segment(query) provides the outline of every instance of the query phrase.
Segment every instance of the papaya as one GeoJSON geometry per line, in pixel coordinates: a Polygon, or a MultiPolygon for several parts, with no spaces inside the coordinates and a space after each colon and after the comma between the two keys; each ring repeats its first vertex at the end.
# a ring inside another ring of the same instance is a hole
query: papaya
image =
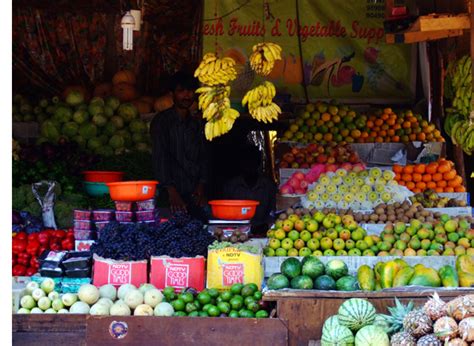
{"type": "Polygon", "coordinates": [[[442,282],[442,286],[445,287],[459,287],[459,281],[458,274],[454,268],[450,265],[446,265],[442,267],[441,267],[438,272],[442,282]]]}
{"type": "Polygon", "coordinates": [[[358,270],[357,276],[360,288],[365,291],[374,291],[375,289],[375,274],[373,270],[367,265],[362,265],[358,270]]]}
{"type": "MultiPolygon", "coordinates": [[[[396,263],[397,263],[399,270],[406,267],[409,267],[409,265],[403,260],[399,258],[398,258],[393,261],[396,263]]],[[[398,270],[397,271],[398,273],[398,270]]]]}
{"type": "Polygon", "coordinates": [[[377,291],[382,289],[380,282],[381,281],[376,281],[375,286],[375,290],[377,291]]]}
{"type": "Polygon", "coordinates": [[[381,276],[381,272],[383,267],[385,264],[385,262],[378,262],[374,267],[375,277],[377,281],[380,281],[381,276]]]}
{"type": "Polygon", "coordinates": [[[388,261],[383,267],[381,271],[381,284],[382,288],[391,288],[393,283],[393,281],[398,269],[398,264],[394,261],[388,261]]]}
{"type": "Polygon", "coordinates": [[[415,270],[423,269],[427,268],[422,264],[416,264],[414,267],[415,270]]]}
{"type": "Polygon", "coordinates": [[[474,275],[474,256],[468,255],[459,255],[456,261],[456,268],[458,272],[462,272],[469,273],[474,275]]]}
{"type": "Polygon", "coordinates": [[[396,274],[396,275],[393,281],[392,287],[400,287],[407,286],[409,283],[415,272],[415,270],[408,266],[403,268],[396,274]]]}
{"type": "Polygon", "coordinates": [[[437,271],[431,268],[421,268],[419,267],[415,269],[414,274],[409,283],[409,285],[425,286],[430,287],[441,287],[441,279],[439,276],[437,271]]]}
{"type": "Polygon", "coordinates": [[[474,287],[474,274],[465,272],[458,272],[459,282],[460,286],[463,287],[474,287]]]}

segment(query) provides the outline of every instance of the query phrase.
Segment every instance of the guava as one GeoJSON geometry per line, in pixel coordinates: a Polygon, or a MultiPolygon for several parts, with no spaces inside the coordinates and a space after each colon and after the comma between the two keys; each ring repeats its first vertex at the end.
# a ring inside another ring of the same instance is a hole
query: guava
{"type": "Polygon", "coordinates": [[[87,144],[87,148],[94,152],[99,148],[100,148],[102,144],[99,138],[97,136],[96,138],[92,138],[88,140],[87,144]]]}
{"type": "Polygon", "coordinates": [[[134,313],[135,316],[152,316],[154,315],[154,311],[152,307],[146,304],[140,304],[135,308],[134,313]]]}
{"type": "Polygon", "coordinates": [[[107,118],[102,114],[98,114],[93,116],[92,121],[96,126],[101,127],[105,126],[107,123],[107,118]]]}
{"type": "Polygon", "coordinates": [[[87,140],[93,138],[97,136],[97,128],[94,124],[88,123],[81,125],[79,129],[79,135],[83,137],[83,138],[87,140]]]}
{"type": "Polygon", "coordinates": [[[111,122],[115,127],[116,129],[120,129],[124,127],[124,121],[122,117],[116,115],[111,117],[111,122]]]}
{"type": "Polygon", "coordinates": [[[78,124],[82,124],[86,122],[89,118],[89,115],[87,110],[81,109],[74,111],[73,118],[74,122],[75,122],[78,124]]]}
{"type": "Polygon", "coordinates": [[[109,143],[109,145],[114,149],[118,149],[124,147],[125,143],[125,141],[123,137],[119,135],[114,135],[110,138],[109,143]]]}
{"type": "Polygon", "coordinates": [[[131,121],[129,125],[130,131],[133,133],[142,133],[146,131],[146,125],[142,120],[138,119],[135,119],[131,121]]]}
{"type": "Polygon", "coordinates": [[[77,133],[79,129],[79,125],[75,122],[68,122],[64,124],[62,128],[62,133],[66,136],[70,138],[71,138],[78,134],[77,133]]]}
{"type": "Polygon", "coordinates": [[[103,133],[109,136],[112,136],[117,130],[116,126],[111,122],[108,122],[105,126],[103,130],[103,133]]]}
{"type": "Polygon", "coordinates": [[[137,288],[135,285],[131,284],[124,284],[119,287],[117,293],[117,297],[122,300],[123,300],[126,294],[131,290],[137,290],[137,288]]]}
{"type": "Polygon", "coordinates": [[[174,314],[174,310],[170,303],[165,302],[161,302],[155,307],[154,311],[154,315],[157,316],[171,316],[174,314]]]}
{"type": "Polygon", "coordinates": [[[90,308],[88,304],[82,301],[77,301],[70,307],[69,312],[69,313],[80,314],[88,314],[90,310],[90,308]]]}
{"type": "Polygon", "coordinates": [[[96,286],[95,286],[91,284],[83,284],[79,289],[78,294],[78,298],[82,301],[90,305],[94,304],[99,298],[100,296],[99,291],[96,286]]]}
{"type": "Polygon", "coordinates": [[[125,295],[124,300],[124,302],[132,309],[134,309],[139,305],[143,303],[143,298],[144,300],[143,294],[138,290],[131,290],[125,295]]]}
{"type": "Polygon", "coordinates": [[[95,104],[91,103],[92,104],[89,104],[88,110],[91,116],[99,115],[100,114],[104,114],[104,106],[103,106],[99,104],[95,104]]]}
{"type": "Polygon", "coordinates": [[[52,142],[56,143],[58,140],[60,136],[58,129],[51,120],[46,120],[41,126],[41,135],[46,138],[52,142]]]}
{"type": "Polygon", "coordinates": [[[113,111],[117,110],[118,109],[120,105],[120,101],[118,98],[111,96],[109,97],[107,97],[105,101],[106,106],[110,107],[113,111]]]}
{"type": "Polygon", "coordinates": [[[127,304],[123,301],[121,300],[119,300],[115,302],[110,309],[110,315],[117,316],[130,316],[131,314],[131,310],[127,304]]]}
{"type": "Polygon", "coordinates": [[[144,295],[144,303],[147,304],[153,308],[162,302],[164,296],[163,295],[158,289],[154,288],[153,289],[147,290],[144,295]]]}
{"type": "Polygon", "coordinates": [[[92,315],[109,315],[110,311],[110,307],[108,304],[104,303],[95,303],[90,309],[89,313],[92,315]]]}
{"type": "Polygon", "coordinates": [[[72,90],[74,91],[69,92],[65,100],[69,105],[74,106],[81,104],[83,101],[84,103],[84,97],[81,92],[72,90]]]}
{"type": "Polygon", "coordinates": [[[55,111],[53,115],[53,119],[60,123],[65,123],[71,120],[73,115],[72,111],[69,107],[65,106],[58,106],[55,111]]]}
{"type": "Polygon", "coordinates": [[[138,112],[135,106],[131,103],[124,103],[119,106],[119,107],[117,111],[118,115],[122,117],[126,123],[130,122],[134,119],[138,117],[138,112]]]}
{"type": "Polygon", "coordinates": [[[117,297],[117,290],[114,285],[110,284],[105,284],[107,285],[104,285],[99,288],[99,293],[101,298],[108,298],[112,300],[112,301],[116,299],[117,297]]]}

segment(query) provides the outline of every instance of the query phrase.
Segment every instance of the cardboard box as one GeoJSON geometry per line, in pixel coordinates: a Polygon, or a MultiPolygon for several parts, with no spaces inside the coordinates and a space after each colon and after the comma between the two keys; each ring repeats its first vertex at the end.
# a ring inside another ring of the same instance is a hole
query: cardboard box
{"type": "Polygon", "coordinates": [[[203,290],[205,287],[205,258],[201,256],[195,257],[171,258],[167,256],[151,257],[150,283],[159,289],[163,289],[170,286],[180,290],[188,287],[192,287],[199,291],[203,290]]]}
{"type": "Polygon", "coordinates": [[[116,286],[119,286],[123,284],[132,284],[138,287],[142,284],[147,283],[148,264],[147,260],[139,261],[118,261],[110,259],[105,259],[94,254],[93,259],[93,285],[100,286],[107,284],[112,284],[116,286]]]}
{"type": "Polygon", "coordinates": [[[75,251],[89,251],[91,246],[96,242],[93,240],[76,240],[75,243],[75,251]]]}
{"type": "Polygon", "coordinates": [[[226,289],[236,283],[244,283],[242,284],[255,283],[261,289],[263,278],[263,267],[262,263],[263,259],[262,252],[255,254],[240,250],[234,247],[229,247],[222,249],[208,251],[207,276],[207,288],[226,289]]]}

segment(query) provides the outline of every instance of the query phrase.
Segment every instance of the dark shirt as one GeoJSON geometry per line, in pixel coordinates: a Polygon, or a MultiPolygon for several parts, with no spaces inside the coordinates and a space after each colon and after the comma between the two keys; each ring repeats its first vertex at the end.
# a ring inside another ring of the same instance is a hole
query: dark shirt
{"type": "Polygon", "coordinates": [[[265,223],[270,219],[270,212],[276,210],[276,199],[277,187],[267,176],[259,176],[254,186],[249,186],[242,176],[237,176],[231,180],[224,186],[224,198],[231,199],[255,200],[261,202],[257,207],[255,216],[252,220],[252,224],[257,225],[265,223]]]}
{"type": "Polygon", "coordinates": [[[205,140],[202,125],[199,119],[189,116],[185,118],[180,117],[174,107],[156,115],[151,123],[150,132],[152,143],[152,156],[154,173],[161,187],[174,186],[181,195],[189,195],[193,193],[199,183],[206,183],[208,174],[208,158],[205,140]]]}

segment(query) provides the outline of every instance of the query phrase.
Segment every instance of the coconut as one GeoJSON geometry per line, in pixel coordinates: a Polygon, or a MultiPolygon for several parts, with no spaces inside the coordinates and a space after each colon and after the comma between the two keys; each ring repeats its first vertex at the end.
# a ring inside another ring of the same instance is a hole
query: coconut
{"type": "Polygon", "coordinates": [[[474,340],[474,317],[470,317],[463,319],[459,324],[459,334],[462,338],[464,340],[469,342],[473,342],[474,340]]]}

